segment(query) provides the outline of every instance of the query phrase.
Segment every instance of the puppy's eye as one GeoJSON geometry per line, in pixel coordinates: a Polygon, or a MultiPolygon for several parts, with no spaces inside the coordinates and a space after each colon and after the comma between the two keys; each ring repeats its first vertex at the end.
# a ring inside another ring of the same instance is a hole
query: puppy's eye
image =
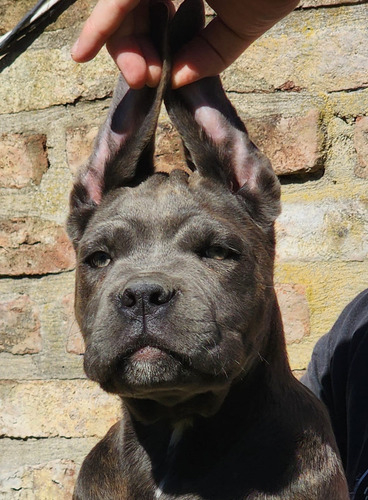
{"type": "Polygon", "coordinates": [[[91,255],[86,259],[87,264],[94,268],[100,268],[105,267],[109,265],[111,261],[111,257],[105,252],[101,251],[97,251],[91,255]]]}
{"type": "Polygon", "coordinates": [[[224,260],[230,257],[231,251],[230,249],[221,246],[215,245],[207,248],[204,253],[205,257],[212,259],[219,260],[224,260]]]}

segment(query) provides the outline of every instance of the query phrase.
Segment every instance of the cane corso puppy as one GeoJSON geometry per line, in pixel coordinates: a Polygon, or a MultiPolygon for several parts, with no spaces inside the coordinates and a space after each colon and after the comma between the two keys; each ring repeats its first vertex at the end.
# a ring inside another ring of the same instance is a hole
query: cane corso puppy
{"type": "Polygon", "coordinates": [[[225,95],[218,77],[207,78],[178,90],[169,89],[170,69],[166,52],[175,52],[201,28],[203,20],[202,4],[197,0],[187,0],[169,23],[166,5],[156,3],[152,9],[152,35],[164,59],[163,77],[157,89],[130,90],[121,76],[107,118],[98,136],[93,154],[78,176],[72,192],[68,230],[77,254],[76,316],[86,343],[84,366],[87,376],[107,391],[121,396],[124,416],[84,460],[73,498],[80,500],[151,500],[155,499],[208,500],[346,500],[348,496],[343,472],[326,411],[313,395],[294,378],[288,365],[281,319],[273,284],[273,273],[275,249],[274,222],[280,210],[280,186],[269,162],[250,140],[247,131],[225,95]],[[154,137],[162,99],[182,139],[190,174],[175,169],[171,174],[154,173],[154,137]]]}

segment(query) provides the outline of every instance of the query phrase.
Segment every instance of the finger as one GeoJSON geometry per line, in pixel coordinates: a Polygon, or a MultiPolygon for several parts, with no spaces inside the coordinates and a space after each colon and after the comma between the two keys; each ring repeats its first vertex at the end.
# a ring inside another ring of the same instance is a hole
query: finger
{"type": "Polygon", "coordinates": [[[129,12],[139,4],[139,0],[99,0],[91,14],[85,23],[79,38],[72,49],[72,57],[77,62],[83,62],[91,60],[99,51],[106,41],[119,27],[129,12]]]}
{"type": "Polygon", "coordinates": [[[139,38],[139,33],[147,32],[148,28],[148,15],[147,2],[142,2],[138,7],[127,15],[124,21],[114,33],[109,38],[106,43],[107,49],[122,73],[129,86],[136,89],[144,86],[147,80],[147,64],[141,46],[139,38]]]}
{"type": "Polygon", "coordinates": [[[257,38],[270,28],[294,9],[298,5],[298,0],[228,0],[225,2],[222,0],[207,0],[207,3],[211,6],[222,21],[242,37],[249,36],[257,38]]]}
{"type": "Polygon", "coordinates": [[[128,37],[121,38],[115,43],[111,40],[108,41],[106,45],[107,49],[122,73],[129,86],[134,89],[138,89],[143,87],[147,80],[147,64],[139,43],[137,37],[127,36],[128,37]]]}
{"type": "MultiPolygon", "coordinates": [[[[160,82],[162,63],[160,57],[153,45],[150,36],[146,34],[149,32],[149,7],[148,2],[144,0],[140,3],[138,7],[128,14],[122,24],[109,39],[106,44],[108,51],[115,61],[127,82],[133,88],[140,88],[145,84],[151,87],[156,87],[160,82]]],[[[173,15],[173,5],[166,1],[170,15],[173,15]]]]}
{"type": "Polygon", "coordinates": [[[137,89],[141,88],[145,85],[152,87],[156,87],[159,83],[161,76],[162,63],[158,54],[147,37],[125,37],[124,39],[120,39],[118,44],[114,46],[109,42],[107,44],[107,48],[111,56],[119,68],[128,84],[132,88],[137,89]]]}
{"type": "Polygon", "coordinates": [[[162,70],[162,62],[160,57],[157,51],[154,47],[149,37],[141,37],[139,40],[141,50],[146,62],[147,68],[146,81],[146,85],[150,87],[155,87],[159,84],[161,76],[162,70]]]}
{"type": "Polygon", "coordinates": [[[195,81],[204,77],[217,75],[230,65],[257,37],[253,36],[241,37],[222,22],[220,18],[216,17],[201,33],[179,51],[174,61],[172,75],[172,82],[173,88],[177,88],[195,81]]]}

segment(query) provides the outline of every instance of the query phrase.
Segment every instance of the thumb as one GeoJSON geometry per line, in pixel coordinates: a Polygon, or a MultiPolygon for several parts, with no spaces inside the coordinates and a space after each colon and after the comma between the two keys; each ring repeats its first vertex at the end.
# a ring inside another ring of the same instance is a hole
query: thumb
{"type": "Polygon", "coordinates": [[[194,38],[180,50],[173,60],[172,83],[173,88],[177,88],[208,76],[213,76],[219,74],[240,56],[243,52],[258,36],[253,36],[242,37],[232,30],[217,16],[194,38]]]}

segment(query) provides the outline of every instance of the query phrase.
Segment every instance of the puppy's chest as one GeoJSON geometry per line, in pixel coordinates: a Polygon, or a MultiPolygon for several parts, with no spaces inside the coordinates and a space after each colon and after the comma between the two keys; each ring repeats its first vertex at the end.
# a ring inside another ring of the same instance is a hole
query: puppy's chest
{"type": "Polygon", "coordinates": [[[170,490],[177,491],[184,487],[178,473],[184,465],[180,463],[185,455],[185,442],[182,438],[188,424],[184,423],[174,428],[171,434],[169,443],[165,455],[159,463],[152,465],[157,467],[153,467],[153,472],[156,473],[154,491],[154,499],[168,500],[174,498],[178,498],[177,495],[173,496],[170,494],[170,490]]]}
{"type": "Polygon", "coordinates": [[[131,477],[133,481],[129,481],[132,486],[129,496],[130,500],[140,500],[144,498],[152,500],[201,500],[202,496],[188,492],[196,491],[195,487],[198,479],[198,469],[197,464],[193,463],[193,453],[190,438],[189,440],[184,437],[186,426],[178,426],[171,434],[168,445],[157,453],[150,453],[145,456],[145,460],[141,460],[139,469],[135,478],[131,477]]]}

